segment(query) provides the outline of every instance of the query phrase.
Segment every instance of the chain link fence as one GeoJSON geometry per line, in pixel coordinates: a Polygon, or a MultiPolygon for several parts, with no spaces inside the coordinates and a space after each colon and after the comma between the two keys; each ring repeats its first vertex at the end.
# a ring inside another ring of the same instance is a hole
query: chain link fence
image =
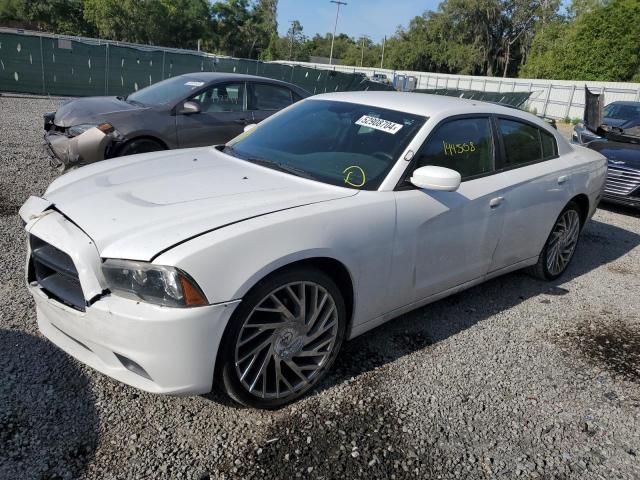
{"type": "Polygon", "coordinates": [[[74,96],[125,95],[164,79],[190,72],[221,72],[257,75],[292,82],[313,94],[338,91],[373,90],[387,89],[391,88],[371,81],[364,74],[332,71],[297,65],[288,65],[218,56],[194,51],[156,47],[86,38],[54,35],[42,33],[0,29],[0,91],[32,94],[74,96]]]}

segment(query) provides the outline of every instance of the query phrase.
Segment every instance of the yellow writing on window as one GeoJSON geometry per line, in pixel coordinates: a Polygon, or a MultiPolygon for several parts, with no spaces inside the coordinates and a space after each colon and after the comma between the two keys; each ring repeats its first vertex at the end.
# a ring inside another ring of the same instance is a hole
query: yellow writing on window
{"type": "Polygon", "coordinates": [[[476,152],[476,145],[472,142],[459,143],[455,144],[443,141],[444,153],[446,155],[452,155],[450,156],[471,152],[476,152]]]}

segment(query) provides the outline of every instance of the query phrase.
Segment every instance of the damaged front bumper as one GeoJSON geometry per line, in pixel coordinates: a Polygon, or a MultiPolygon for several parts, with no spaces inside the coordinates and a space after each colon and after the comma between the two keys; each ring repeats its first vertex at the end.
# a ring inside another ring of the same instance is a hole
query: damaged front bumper
{"type": "Polygon", "coordinates": [[[54,164],[66,168],[93,163],[110,157],[110,153],[114,150],[115,145],[119,142],[119,134],[113,128],[104,130],[98,127],[94,127],[87,130],[79,135],[71,137],[64,132],[55,130],[47,131],[44,136],[44,148],[54,164]]]}

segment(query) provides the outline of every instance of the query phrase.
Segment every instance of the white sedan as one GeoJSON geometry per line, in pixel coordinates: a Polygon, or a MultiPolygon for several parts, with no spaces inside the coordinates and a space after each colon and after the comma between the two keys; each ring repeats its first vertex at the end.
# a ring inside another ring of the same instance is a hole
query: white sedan
{"type": "Polygon", "coordinates": [[[362,92],[320,95],[297,103],[223,146],[145,154],[101,162],[67,173],[53,182],[43,197],[31,197],[20,210],[29,238],[27,284],[35,300],[40,331],[55,344],[84,363],[120,381],[148,391],[169,394],[196,394],[210,391],[216,380],[234,400],[252,407],[273,408],[286,404],[313,388],[331,367],[342,343],[401,314],[504,273],[527,267],[540,278],[555,279],[563,273],[574,254],[580,231],[598,206],[606,174],[606,160],[601,154],[570,144],[544,122],[525,112],[484,103],[439,96],[390,92],[362,92]]]}

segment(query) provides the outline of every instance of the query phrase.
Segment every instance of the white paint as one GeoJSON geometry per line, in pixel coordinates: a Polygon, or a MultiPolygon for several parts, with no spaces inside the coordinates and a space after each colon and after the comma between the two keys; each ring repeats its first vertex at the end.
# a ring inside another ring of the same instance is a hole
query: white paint
{"type": "Polygon", "coordinates": [[[0,65],[3,71],[5,70],[5,66],[2,60],[0,58],[0,65]]]}
{"type": "Polygon", "coordinates": [[[88,68],[91,69],[91,58],[89,58],[88,61],[88,68]]]}
{"type": "Polygon", "coordinates": [[[121,81],[121,86],[124,86],[124,81],[123,76],[120,77],[121,81]]]}
{"type": "Polygon", "coordinates": [[[14,72],[14,78],[16,82],[19,81],[19,76],[18,72],[14,72]]]}
{"type": "Polygon", "coordinates": [[[137,91],[138,91],[139,88],[137,82],[134,82],[134,90],[137,91]]]}
{"type": "Polygon", "coordinates": [[[124,67],[124,63],[125,61],[124,57],[122,57],[121,62],[121,68],[124,67]]]}
{"type": "Polygon", "coordinates": [[[33,58],[31,53],[30,52],[29,57],[30,64],[33,64],[33,58]]]}
{"type": "Polygon", "coordinates": [[[20,53],[22,48],[20,43],[17,43],[16,49],[18,53],[20,53]]]}
{"type": "Polygon", "coordinates": [[[55,57],[55,53],[52,53],[52,61],[54,64],[56,60],[55,57]]]}
{"type": "MultiPolygon", "coordinates": [[[[535,263],[561,209],[577,194],[586,194],[592,206],[600,194],[606,177],[606,159],[594,151],[571,145],[530,114],[494,105],[451,98],[389,92],[354,92],[315,96],[314,101],[335,100],[422,114],[430,117],[406,147],[377,191],[355,190],[294,176],[231,157],[211,147],[150,153],[98,162],[58,177],[45,192],[45,199],[28,200],[20,211],[29,232],[67,252],[75,262],[86,299],[108,287],[101,273],[102,258],[133,259],[177,267],[190,274],[214,306],[185,309],[164,308],[111,295],[101,297],[81,314],[46,298],[38,287],[29,287],[38,307],[38,323],[43,335],[83,362],[123,382],[157,393],[202,393],[210,388],[219,341],[235,305],[256,283],[275,270],[296,261],[322,256],[342,263],[353,279],[355,301],[351,337],[358,335],[402,313],[464,289],[489,277],[535,263]],[[437,123],[458,113],[501,113],[526,118],[555,136],[560,154],[558,158],[462,182],[456,192],[421,190],[395,191],[395,185],[407,172],[406,152],[417,151],[437,123]],[[126,355],[148,371],[153,382],[113,365],[113,350],[126,355]],[[87,351],[56,330],[54,325],[91,348],[87,351]],[[39,216],[52,203],[65,215],[55,212],[39,216]],[[491,210],[490,201],[500,196],[504,201],[491,210]],[[571,180],[559,184],[558,179],[567,175],[571,180]]],[[[258,128],[269,129],[269,118],[258,128]]]]}

